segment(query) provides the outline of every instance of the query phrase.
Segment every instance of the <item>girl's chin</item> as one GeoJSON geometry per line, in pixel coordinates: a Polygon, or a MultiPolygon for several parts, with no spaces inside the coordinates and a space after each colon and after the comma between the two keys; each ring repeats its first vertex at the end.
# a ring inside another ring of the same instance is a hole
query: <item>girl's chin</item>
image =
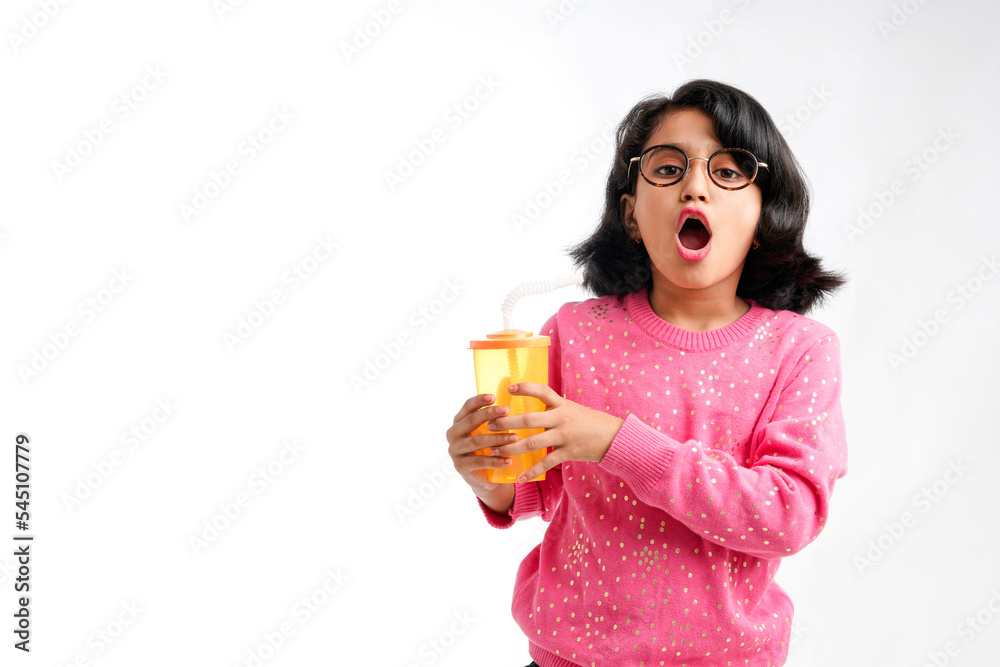
{"type": "Polygon", "coordinates": [[[674,257],[674,261],[663,270],[654,269],[665,287],[689,290],[702,290],[721,286],[731,281],[734,294],[742,268],[736,265],[732,271],[720,271],[715,262],[705,261],[692,262],[674,257]]]}

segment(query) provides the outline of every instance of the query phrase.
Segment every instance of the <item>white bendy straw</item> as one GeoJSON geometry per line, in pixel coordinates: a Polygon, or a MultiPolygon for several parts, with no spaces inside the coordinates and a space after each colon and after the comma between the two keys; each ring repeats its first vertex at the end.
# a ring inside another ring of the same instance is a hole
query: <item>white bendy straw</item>
{"type": "Polygon", "coordinates": [[[539,295],[548,293],[562,287],[583,283],[583,275],[576,274],[571,276],[560,279],[545,281],[536,281],[523,283],[515,287],[507,296],[501,306],[503,317],[504,330],[513,330],[512,319],[513,310],[521,297],[529,295],[539,295]]]}

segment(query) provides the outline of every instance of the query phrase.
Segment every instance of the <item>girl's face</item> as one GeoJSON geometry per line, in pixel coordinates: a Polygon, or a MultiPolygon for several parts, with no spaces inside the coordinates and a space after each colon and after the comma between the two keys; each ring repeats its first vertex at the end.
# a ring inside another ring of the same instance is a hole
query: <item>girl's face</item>
{"type": "Polygon", "coordinates": [[[623,219],[633,238],[640,237],[650,257],[654,290],[691,298],[720,298],[735,294],[746,256],[752,243],[761,211],[762,195],[756,182],[740,190],[730,191],[720,188],[709,179],[705,160],[695,160],[690,158],[707,158],[720,148],[744,148],[737,146],[723,146],[714,132],[711,118],[701,110],[684,109],[666,113],[643,147],[666,144],[679,147],[690,157],[688,174],[678,183],[664,187],[652,186],[639,175],[635,195],[625,194],[621,199],[623,219]],[[701,223],[686,220],[691,217],[701,217],[701,223]]]}

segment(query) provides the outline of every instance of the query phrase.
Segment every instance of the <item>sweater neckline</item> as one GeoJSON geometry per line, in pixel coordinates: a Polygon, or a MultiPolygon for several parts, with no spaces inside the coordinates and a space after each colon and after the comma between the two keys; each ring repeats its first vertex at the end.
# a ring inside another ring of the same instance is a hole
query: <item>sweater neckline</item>
{"type": "Polygon", "coordinates": [[[763,318],[765,309],[753,300],[743,297],[750,305],[750,310],[734,322],[722,328],[700,332],[689,331],[678,327],[662,319],[652,310],[648,297],[648,287],[644,286],[626,296],[626,304],[630,318],[652,337],[660,341],[684,350],[698,352],[726,347],[743,339],[756,330],[758,325],[763,318]]]}

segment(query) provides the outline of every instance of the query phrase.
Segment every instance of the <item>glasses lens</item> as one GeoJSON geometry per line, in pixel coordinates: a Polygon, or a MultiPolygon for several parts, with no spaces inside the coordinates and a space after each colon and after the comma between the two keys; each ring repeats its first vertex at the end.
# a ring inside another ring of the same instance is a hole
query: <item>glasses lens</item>
{"type": "Polygon", "coordinates": [[[719,186],[728,189],[735,189],[744,187],[750,183],[756,174],[757,166],[757,159],[748,151],[733,149],[728,151],[717,153],[711,158],[708,167],[711,178],[719,186]]]}
{"type": "Polygon", "coordinates": [[[675,148],[669,147],[658,147],[644,154],[641,166],[642,174],[652,182],[662,185],[668,185],[678,182],[684,174],[687,164],[686,154],[675,148]]]}

